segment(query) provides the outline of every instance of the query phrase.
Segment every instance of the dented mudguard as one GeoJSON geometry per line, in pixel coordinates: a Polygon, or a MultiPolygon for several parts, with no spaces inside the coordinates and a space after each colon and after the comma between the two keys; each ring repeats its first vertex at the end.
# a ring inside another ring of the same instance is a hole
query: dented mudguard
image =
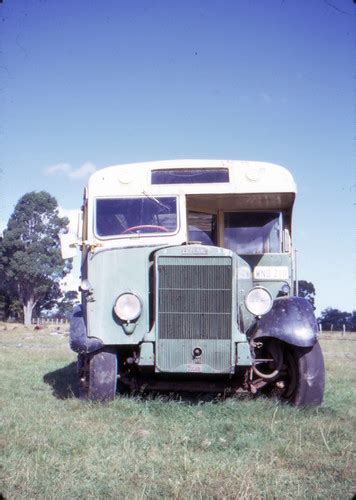
{"type": "Polygon", "coordinates": [[[94,337],[88,337],[85,322],[83,316],[82,307],[83,306],[79,305],[74,308],[73,313],[70,320],[70,346],[72,350],[78,353],[83,354],[90,353],[98,350],[103,347],[103,343],[101,340],[94,337]]]}
{"type": "Polygon", "coordinates": [[[304,298],[298,297],[283,297],[275,299],[272,309],[258,320],[257,329],[253,337],[255,339],[263,337],[270,337],[277,338],[290,344],[301,347],[311,347],[317,342],[317,323],[312,306],[309,301],[304,298]]]}

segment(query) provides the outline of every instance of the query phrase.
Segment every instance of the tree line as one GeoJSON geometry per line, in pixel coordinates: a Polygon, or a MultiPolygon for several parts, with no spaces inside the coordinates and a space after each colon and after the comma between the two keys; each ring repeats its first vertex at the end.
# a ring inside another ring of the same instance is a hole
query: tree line
{"type": "MultiPolygon", "coordinates": [[[[343,331],[344,329],[347,331],[356,331],[356,310],[351,313],[340,310],[336,308],[328,307],[322,311],[317,320],[320,327],[323,331],[343,331]]],[[[315,298],[316,292],[313,283],[302,280],[301,279],[298,283],[298,295],[307,299],[312,305],[315,310],[315,298]]]]}
{"type": "MultiPolygon", "coordinates": [[[[73,290],[63,293],[60,287],[60,280],[72,270],[72,259],[62,260],[60,249],[59,234],[67,232],[68,218],[59,216],[58,204],[55,198],[45,191],[37,192],[33,191],[25,194],[19,199],[9,220],[0,242],[0,320],[6,320],[12,318],[22,321],[27,325],[31,324],[33,315],[38,316],[46,314],[61,318],[69,317],[74,303],[78,300],[78,292],[73,290]]],[[[330,307],[322,311],[318,321],[323,330],[339,330],[356,331],[356,311],[349,313],[330,307]]],[[[312,282],[301,280],[298,283],[299,296],[306,298],[315,310],[315,288],[312,282]]]]}

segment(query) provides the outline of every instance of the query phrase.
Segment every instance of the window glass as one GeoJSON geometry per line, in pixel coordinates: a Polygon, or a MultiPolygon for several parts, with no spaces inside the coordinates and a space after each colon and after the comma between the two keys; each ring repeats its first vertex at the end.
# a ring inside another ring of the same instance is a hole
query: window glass
{"type": "Polygon", "coordinates": [[[225,213],[224,218],[225,223],[224,236],[224,246],[229,249],[239,254],[253,254],[276,253],[281,252],[280,222],[281,218],[280,213],[225,213]]]}
{"type": "Polygon", "coordinates": [[[211,214],[196,212],[188,212],[188,221],[189,241],[198,241],[203,244],[210,245],[216,245],[216,219],[217,219],[215,214],[211,214]]]}
{"type": "Polygon", "coordinates": [[[175,197],[141,197],[137,198],[122,198],[96,199],[96,234],[102,237],[139,234],[162,234],[175,232],[177,228],[177,210],[175,197]]]}
{"type": "Polygon", "coordinates": [[[151,184],[181,184],[188,183],[186,184],[199,183],[220,183],[229,182],[229,173],[228,169],[166,169],[164,170],[156,170],[152,171],[151,180],[151,184]]]}

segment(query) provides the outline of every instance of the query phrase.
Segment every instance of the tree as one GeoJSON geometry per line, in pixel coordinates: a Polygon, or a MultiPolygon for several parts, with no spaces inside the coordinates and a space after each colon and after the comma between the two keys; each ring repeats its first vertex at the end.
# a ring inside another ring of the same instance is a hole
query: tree
{"type": "Polygon", "coordinates": [[[349,324],[349,331],[356,332],[356,310],[354,310],[351,314],[351,316],[349,324]]]}
{"type": "Polygon", "coordinates": [[[72,312],[74,305],[79,303],[78,291],[66,291],[61,301],[57,303],[58,311],[58,316],[62,319],[69,319],[70,316],[72,312]]]}
{"type": "Polygon", "coordinates": [[[11,300],[9,294],[5,291],[7,290],[0,290],[0,321],[3,321],[7,319],[9,315],[9,311],[11,303],[11,300]]]}
{"type": "Polygon", "coordinates": [[[33,316],[39,318],[44,311],[49,311],[56,307],[59,299],[62,297],[62,293],[59,282],[53,282],[48,288],[45,294],[37,303],[33,310],[33,316]]]}
{"type": "Polygon", "coordinates": [[[356,310],[350,313],[333,308],[329,307],[322,311],[320,317],[318,318],[318,322],[321,323],[323,330],[327,330],[342,331],[344,326],[347,331],[356,331],[356,310]]]}
{"type": "Polygon", "coordinates": [[[4,263],[4,249],[2,233],[0,235],[0,321],[4,321],[8,319],[9,316],[14,316],[12,317],[18,318],[18,300],[15,294],[11,291],[6,282],[5,268],[4,263]]]}
{"type": "Polygon", "coordinates": [[[16,205],[3,236],[2,247],[3,274],[7,287],[13,295],[17,296],[23,307],[24,322],[27,326],[31,324],[33,308],[42,300],[46,298],[46,294],[71,270],[71,261],[62,261],[60,252],[59,233],[65,232],[69,221],[66,217],[61,218],[58,214],[57,200],[46,191],[28,193],[21,197],[16,205]]]}
{"type": "Polygon", "coordinates": [[[315,288],[312,282],[310,282],[303,280],[298,280],[298,296],[306,298],[311,304],[312,305],[314,310],[315,310],[315,295],[316,293],[315,288]]]}

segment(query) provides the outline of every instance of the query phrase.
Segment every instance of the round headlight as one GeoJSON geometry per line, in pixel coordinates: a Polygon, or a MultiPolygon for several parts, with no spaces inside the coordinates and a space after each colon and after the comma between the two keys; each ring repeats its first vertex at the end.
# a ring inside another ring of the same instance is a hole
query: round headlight
{"type": "Polygon", "coordinates": [[[129,293],[124,293],[117,298],[114,308],[116,314],[121,320],[126,321],[132,321],[136,319],[140,316],[142,309],[142,305],[141,301],[135,294],[128,292],[129,293]]]}
{"type": "Polygon", "coordinates": [[[265,288],[261,287],[255,287],[248,293],[245,299],[245,303],[246,307],[252,314],[256,316],[260,316],[265,314],[270,311],[273,302],[270,294],[265,288]]]}

